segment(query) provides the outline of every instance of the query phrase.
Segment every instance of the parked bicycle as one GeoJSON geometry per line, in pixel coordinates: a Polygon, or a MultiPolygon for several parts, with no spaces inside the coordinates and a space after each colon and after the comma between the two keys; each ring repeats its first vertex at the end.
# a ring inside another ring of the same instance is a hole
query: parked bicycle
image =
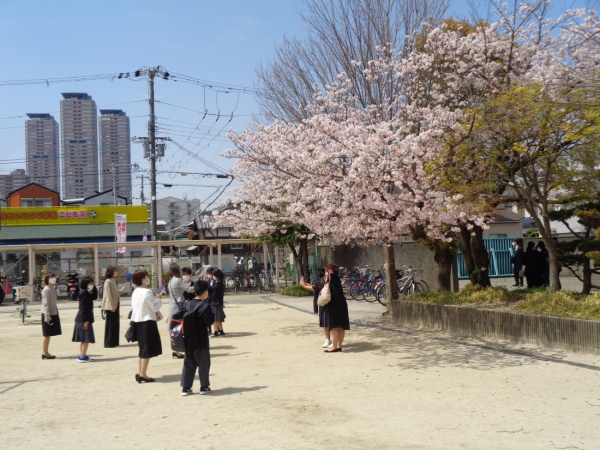
{"type": "MultiPolygon", "coordinates": [[[[402,266],[397,272],[397,281],[399,297],[411,296],[425,291],[429,291],[429,287],[425,281],[420,278],[421,271],[417,270],[414,265],[409,266],[402,266]]],[[[377,301],[384,306],[387,306],[386,297],[387,291],[386,293],[387,288],[384,281],[376,294],[377,301]]]]}

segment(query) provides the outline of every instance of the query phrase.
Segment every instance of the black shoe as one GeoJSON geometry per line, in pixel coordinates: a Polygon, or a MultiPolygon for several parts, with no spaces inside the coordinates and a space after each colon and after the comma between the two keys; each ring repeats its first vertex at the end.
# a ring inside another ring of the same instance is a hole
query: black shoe
{"type": "Polygon", "coordinates": [[[521,286],[518,284],[514,284],[511,286],[516,287],[521,286]]]}
{"type": "Polygon", "coordinates": [[[57,356],[51,355],[46,355],[42,354],[42,359],[55,359],[56,357],[57,356]]]}
{"type": "Polygon", "coordinates": [[[181,395],[184,396],[188,396],[193,394],[192,390],[189,388],[183,388],[182,391],[181,395]]]}
{"type": "Polygon", "coordinates": [[[200,391],[200,395],[205,395],[211,392],[211,391],[210,387],[201,387],[200,391]]]}
{"type": "Polygon", "coordinates": [[[223,330],[220,330],[219,333],[220,336],[224,336],[225,334],[223,330]]]}
{"type": "Polygon", "coordinates": [[[145,382],[147,383],[151,382],[155,382],[155,379],[151,378],[149,378],[143,377],[138,374],[136,374],[136,381],[139,383],[145,382]]]}
{"type": "Polygon", "coordinates": [[[183,354],[179,354],[175,352],[173,352],[172,355],[173,359],[183,359],[184,357],[184,355],[183,354]]]}

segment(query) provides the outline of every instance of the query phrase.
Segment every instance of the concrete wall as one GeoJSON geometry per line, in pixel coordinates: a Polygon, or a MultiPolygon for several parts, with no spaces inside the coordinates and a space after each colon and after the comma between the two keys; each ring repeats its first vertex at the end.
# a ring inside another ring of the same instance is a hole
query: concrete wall
{"type": "Polygon", "coordinates": [[[600,322],[594,321],[485,310],[468,307],[450,306],[398,300],[392,302],[391,315],[399,325],[408,325],[430,330],[440,330],[465,336],[520,343],[584,353],[600,354],[600,322]]]}
{"type": "MultiPolygon", "coordinates": [[[[385,256],[383,246],[347,246],[328,247],[319,247],[319,254],[320,264],[326,264],[332,262],[343,267],[362,267],[366,265],[370,265],[372,269],[380,270],[385,261],[385,256]]],[[[421,271],[421,279],[425,281],[431,290],[437,290],[438,286],[437,279],[438,270],[434,258],[434,253],[422,245],[414,242],[405,242],[394,245],[395,262],[397,267],[404,265],[415,265],[416,269],[421,271]]],[[[456,278],[456,286],[458,282],[456,278]]]]}

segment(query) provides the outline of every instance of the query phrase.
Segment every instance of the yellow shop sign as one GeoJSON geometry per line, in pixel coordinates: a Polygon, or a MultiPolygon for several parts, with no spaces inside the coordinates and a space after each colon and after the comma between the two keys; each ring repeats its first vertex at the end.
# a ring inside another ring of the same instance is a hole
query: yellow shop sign
{"type": "Polygon", "coordinates": [[[123,214],[127,215],[127,223],[148,222],[148,209],[146,205],[126,206],[120,206],[80,206],[58,207],[37,207],[15,208],[2,208],[0,212],[0,220],[2,226],[34,225],[55,225],[78,224],[103,224],[115,222],[115,214],[123,214]]]}

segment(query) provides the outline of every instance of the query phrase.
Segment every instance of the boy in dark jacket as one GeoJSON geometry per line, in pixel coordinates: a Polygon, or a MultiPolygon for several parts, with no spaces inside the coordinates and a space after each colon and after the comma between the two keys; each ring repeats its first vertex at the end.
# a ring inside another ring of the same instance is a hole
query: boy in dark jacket
{"type": "Polygon", "coordinates": [[[183,396],[191,395],[194,376],[198,370],[200,382],[200,394],[206,394],[210,392],[209,373],[211,364],[210,359],[208,331],[208,327],[212,325],[214,318],[212,310],[209,304],[205,301],[208,296],[208,284],[204,281],[198,281],[194,283],[195,298],[185,303],[184,307],[186,314],[184,317],[184,341],[186,349],[185,354],[181,380],[182,392],[183,396]]]}

